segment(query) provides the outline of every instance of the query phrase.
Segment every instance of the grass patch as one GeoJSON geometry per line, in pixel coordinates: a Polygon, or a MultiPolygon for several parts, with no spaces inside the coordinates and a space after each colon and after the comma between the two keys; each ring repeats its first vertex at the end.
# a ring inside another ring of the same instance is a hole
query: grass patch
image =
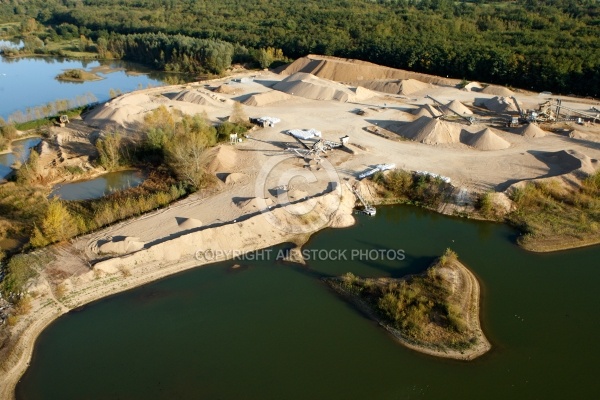
{"type": "Polygon", "coordinates": [[[462,350],[467,349],[477,342],[475,334],[468,326],[462,304],[462,294],[454,294],[451,281],[447,277],[447,272],[457,260],[457,254],[448,248],[442,257],[441,257],[421,275],[416,275],[403,279],[379,278],[362,278],[348,273],[337,279],[327,281],[339,285],[343,290],[364,300],[381,320],[412,341],[432,347],[462,350]]]}
{"type": "MultiPolygon", "coordinates": [[[[519,244],[526,248],[534,249],[540,244],[547,242],[563,242],[563,246],[582,241],[598,241],[600,233],[600,171],[583,180],[580,188],[574,189],[563,187],[558,180],[529,183],[522,188],[515,190],[511,196],[517,207],[515,211],[508,216],[508,221],[522,231],[523,236],[519,238],[519,244]]],[[[557,248],[561,248],[559,243],[557,248]]]]}
{"type": "Polygon", "coordinates": [[[61,81],[74,82],[80,82],[100,80],[101,78],[97,75],[93,73],[80,69],[70,69],[63,72],[56,76],[56,80],[57,79],[61,81]]]}

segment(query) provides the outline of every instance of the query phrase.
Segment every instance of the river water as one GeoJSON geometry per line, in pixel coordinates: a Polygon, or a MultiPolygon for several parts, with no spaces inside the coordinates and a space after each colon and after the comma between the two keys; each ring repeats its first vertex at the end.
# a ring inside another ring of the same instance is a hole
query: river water
{"type": "Polygon", "coordinates": [[[600,246],[551,254],[536,254],[523,251],[514,244],[516,232],[506,226],[452,218],[406,206],[380,207],[376,217],[359,216],[356,227],[340,230],[326,230],[316,235],[305,248],[314,251],[333,250],[334,257],[346,250],[344,260],[310,260],[307,267],[277,262],[278,248],[259,254],[263,259],[226,262],[191,270],[95,303],[58,319],[39,337],[31,365],[17,388],[17,399],[175,399],[440,399],[460,397],[466,399],[585,399],[597,396],[597,363],[600,352],[600,325],[597,320],[600,298],[598,293],[600,246]],[[363,276],[401,276],[422,271],[449,246],[479,278],[482,286],[482,326],[494,349],[472,363],[440,359],[414,352],[394,342],[385,331],[341,300],[322,283],[319,277],[337,275],[350,271],[363,276]],[[383,260],[360,256],[360,251],[380,249],[404,250],[405,259],[383,260]],[[230,269],[234,263],[242,264],[242,268],[230,269]]]}

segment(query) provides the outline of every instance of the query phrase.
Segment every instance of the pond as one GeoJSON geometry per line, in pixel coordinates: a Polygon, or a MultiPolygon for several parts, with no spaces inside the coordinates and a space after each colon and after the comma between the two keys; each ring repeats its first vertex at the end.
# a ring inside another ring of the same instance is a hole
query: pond
{"type": "Polygon", "coordinates": [[[36,146],[41,142],[41,138],[37,137],[24,139],[12,141],[12,147],[13,151],[9,153],[0,154],[0,181],[7,178],[13,171],[11,166],[17,161],[21,163],[25,162],[28,159],[31,149],[36,146]]]}
{"type": "Polygon", "coordinates": [[[108,194],[122,190],[138,186],[145,180],[146,176],[142,171],[136,170],[125,170],[123,171],[111,172],[92,179],[56,185],[51,192],[50,197],[57,197],[63,200],[86,200],[100,198],[108,194]]]}

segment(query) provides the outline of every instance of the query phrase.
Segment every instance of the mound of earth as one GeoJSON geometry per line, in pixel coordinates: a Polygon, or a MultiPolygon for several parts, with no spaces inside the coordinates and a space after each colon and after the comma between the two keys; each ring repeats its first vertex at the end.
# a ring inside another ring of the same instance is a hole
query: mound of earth
{"type": "Polygon", "coordinates": [[[598,160],[591,158],[585,154],[575,150],[561,150],[561,151],[545,153],[542,157],[546,163],[555,165],[561,169],[562,173],[569,173],[575,171],[581,171],[587,174],[591,174],[595,173],[599,165],[598,160]]]}
{"type": "Polygon", "coordinates": [[[222,84],[222,85],[216,87],[213,91],[216,93],[230,94],[234,95],[240,93],[240,89],[238,89],[226,84],[222,84]]]}
{"type": "Polygon", "coordinates": [[[187,230],[202,227],[203,225],[202,221],[196,219],[190,218],[178,218],[177,221],[179,227],[183,230],[187,230]]]}
{"type": "Polygon", "coordinates": [[[474,81],[469,83],[462,88],[462,90],[466,91],[481,92],[483,88],[483,86],[479,83],[474,81]]]}
{"type": "Polygon", "coordinates": [[[138,105],[122,105],[117,103],[109,102],[96,107],[87,113],[83,118],[88,125],[102,129],[105,129],[111,126],[118,126],[123,127],[134,122],[141,122],[143,118],[143,114],[147,110],[143,107],[138,105]]]}
{"type": "Polygon", "coordinates": [[[443,115],[441,111],[436,107],[430,104],[426,104],[422,106],[415,110],[414,115],[417,117],[423,117],[423,116],[436,118],[443,115]]]}
{"type": "Polygon", "coordinates": [[[497,96],[509,97],[514,95],[514,92],[507,88],[502,86],[494,85],[490,85],[486,87],[480,92],[487,94],[497,96]]]}
{"type": "Polygon", "coordinates": [[[299,72],[287,77],[273,86],[274,89],[288,94],[315,100],[333,100],[343,102],[351,101],[357,97],[355,92],[345,86],[335,82],[319,78],[311,74],[299,72]]]}
{"type": "Polygon", "coordinates": [[[207,171],[212,173],[219,172],[226,172],[232,170],[235,165],[237,161],[237,154],[233,147],[225,145],[222,145],[208,150],[207,159],[207,171]]]}
{"type": "Polygon", "coordinates": [[[538,126],[535,124],[526,124],[516,129],[516,133],[517,133],[525,137],[532,138],[538,138],[547,136],[547,132],[543,130],[538,126]]]}
{"type": "Polygon", "coordinates": [[[445,108],[445,109],[453,111],[461,115],[472,115],[473,113],[472,111],[459,101],[457,100],[453,100],[443,107],[445,108]]]}
{"type": "MultiPolygon", "coordinates": [[[[498,113],[513,113],[518,112],[517,108],[513,99],[509,97],[501,97],[497,96],[490,99],[480,99],[477,105],[482,106],[486,108],[491,111],[498,113]]],[[[518,105],[522,108],[522,103],[518,105]]]]}
{"type": "Polygon", "coordinates": [[[210,93],[192,89],[187,89],[180,92],[172,93],[167,93],[163,95],[173,100],[195,104],[214,106],[221,106],[227,102],[215,95],[211,95],[210,93]]]}
{"type": "Polygon", "coordinates": [[[232,185],[237,183],[244,182],[249,177],[245,174],[241,173],[229,173],[225,179],[225,183],[228,185],[232,185]]]}
{"type": "Polygon", "coordinates": [[[124,237],[126,238],[113,239],[99,246],[98,249],[99,253],[104,254],[125,254],[136,251],[140,250],[144,247],[144,243],[139,240],[141,239],[134,237],[124,237]]]}
{"type": "Polygon", "coordinates": [[[363,61],[311,54],[305,57],[299,58],[280,72],[283,75],[292,75],[299,72],[309,73],[321,78],[339,82],[375,81],[376,80],[399,80],[414,79],[422,82],[441,85],[448,85],[455,86],[459,81],[440,77],[386,67],[363,61]]]}
{"type": "Polygon", "coordinates": [[[408,139],[429,145],[459,143],[461,129],[458,125],[438,119],[434,119],[429,117],[424,116],[400,128],[400,134],[408,139]]]}
{"type": "Polygon", "coordinates": [[[292,96],[284,92],[276,90],[272,90],[262,93],[254,94],[244,101],[243,102],[244,105],[253,106],[263,106],[277,102],[288,100],[292,98],[292,96]]]}
{"type": "Polygon", "coordinates": [[[421,90],[432,87],[431,85],[414,79],[407,79],[403,80],[364,80],[351,82],[352,85],[361,86],[370,90],[393,94],[408,95],[421,90]]]}
{"type": "Polygon", "coordinates": [[[501,150],[510,147],[510,143],[504,139],[499,136],[490,129],[488,128],[472,135],[466,144],[467,144],[479,150],[489,151],[494,150],[501,150]]]}

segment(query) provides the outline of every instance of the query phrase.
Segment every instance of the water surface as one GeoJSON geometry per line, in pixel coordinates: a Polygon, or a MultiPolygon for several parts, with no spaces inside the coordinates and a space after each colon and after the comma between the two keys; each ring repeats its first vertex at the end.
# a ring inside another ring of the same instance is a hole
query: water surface
{"type": "Polygon", "coordinates": [[[38,57],[12,58],[0,57],[0,117],[7,119],[11,114],[15,118],[24,118],[28,109],[50,103],[60,99],[70,100],[75,107],[93,101],[108,101],[111,89],[115,91],[128,92],[150,86],[160,86],[168,74],[153,72],[136,64],[119,61],[110,61],[104,62],[95,61],[75,60],[53,57],[38,57]],[[110,69],[98,73],[102,80],[83,82],[66,82],[55,79],[57,75],[68,69],[83,69],[90,70],[102,65],[110,69]]]}
{"type": "Polygon", "coordinates": [[[125,170],[123,171],[111,172],[92,179],[56,185],[51,192],[50,197],[57,197],[63,200],[86,200],[99,198],[111,193],[122,190],[138,186],[144,181],[146,177],[144,173],[138,170],[125,170]]]}
{"type": "Polygon", "coordinates": [[[0,154],[0,181],[8,176],[14,170],[10,167],[17,162],[23,163],[28,159],[31,149],[36,146],[41,142],[41,138],[37,137],[34,137],[25,139],[15,140],[12,143],[12,152],[8,153],[0,154]]]}
{"type": "Polygon", "coordinates": [[[39,338],[30,367],[17,388],[18,399],[166,399],[183,398],[206,399],[501,399],[587,399],[596,397],[600,328],[597,320],[600,298],[598,293],[600,246],[551,254],[530,254],[513,245],[516,233],[507,226],[456,219],[405,206],[379,208],[376,217],[359,216],[358,226],[347,229],[322,231],[306,247],[315,250],[340,250],[405,249],[405,261],[358,260],[310,261],[307,268],[276,262],[277,248],[273,250],[269,260],[227,262],[191,270],[109,298],[59,318],[39,338]],[[472,362],[440,359],[418,353],[395,343],[382,328],[339,299],[318,278],[351,271],[362,276],[401,276],[422,271],[448,247],[452,247],[481,280],[483,327],[494,348],[491,352],[472,362]],[[230,268],[236,262],[243,265],[238,271],[230,268]]]}

